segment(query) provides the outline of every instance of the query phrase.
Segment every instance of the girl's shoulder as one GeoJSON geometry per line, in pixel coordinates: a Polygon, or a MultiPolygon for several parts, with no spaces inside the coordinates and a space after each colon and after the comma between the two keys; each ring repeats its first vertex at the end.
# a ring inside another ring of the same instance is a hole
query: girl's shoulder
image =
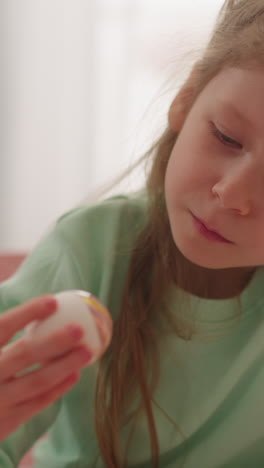
{"type": "Polygon", "coordinates": [[[129,194],[120,194],[92,204],[82,204],[61,216],[56,223],[56,229],[68,235],[78,232],[79,235],[93,232],[100,236],[107,233],[110,235],[111,231],[127,231],[136,233],[140,231],[147,219],[148,205],[147,196],[144,191],[140,191],[129,194]]]}

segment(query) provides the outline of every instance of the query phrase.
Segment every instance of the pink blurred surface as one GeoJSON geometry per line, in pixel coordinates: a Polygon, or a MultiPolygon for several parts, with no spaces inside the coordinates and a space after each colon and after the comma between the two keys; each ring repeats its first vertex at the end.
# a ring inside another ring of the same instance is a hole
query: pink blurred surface
{"type": "Polygon", "coordinates": [[[26,254],[22,253],[5,253],[7,252],[1,253],[0,251],[0,282],[4,281],[6,279],[13,274],[22,262],[26,256],[26,254]]]}

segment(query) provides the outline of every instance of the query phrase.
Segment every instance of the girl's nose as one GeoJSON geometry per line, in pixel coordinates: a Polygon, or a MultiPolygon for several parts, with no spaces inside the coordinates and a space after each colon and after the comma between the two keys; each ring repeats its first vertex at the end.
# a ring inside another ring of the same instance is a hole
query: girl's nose
{"type": "Polygon", "coordinates": [[[212,188],[213,195],[218,198],[220,206],[223,208],[234,211],[243,216],[249,215],[253,208],[254,200],[256,197],[256,192],[258,189],[258,182],[259,174],[251,169],[243,167],[245,168],[233,168],[233,170],[229,170],[212,188]]]}

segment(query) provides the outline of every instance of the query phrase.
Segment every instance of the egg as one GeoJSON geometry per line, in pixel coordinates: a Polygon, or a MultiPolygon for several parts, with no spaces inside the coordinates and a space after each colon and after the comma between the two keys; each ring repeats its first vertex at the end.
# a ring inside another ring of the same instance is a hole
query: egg
{"type": "Polygon", "coordinates": [[[35,321],[28,325],[25,330],[26,333],[25,338],[31,340],[37,340],[46,337],[70,324],[75,324],[80,326],[83,331],[83,335],[78,344],[87,346],[93,354],[93,358],[89,363],[89,365],[98,360],[106,350],[111,340],[112,334],[112,320],[109,312],[103,304],[93,295],[88,292],[79,290],[69,290],[60,292],[54,295],[57,302],[57,308],[55,312],[44,320],[35,321]]]}

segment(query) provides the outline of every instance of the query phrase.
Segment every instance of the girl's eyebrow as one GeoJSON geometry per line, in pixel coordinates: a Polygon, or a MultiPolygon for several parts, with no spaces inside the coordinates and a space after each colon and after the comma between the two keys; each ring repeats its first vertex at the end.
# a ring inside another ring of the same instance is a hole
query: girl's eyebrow
{"type": "Polygon", "coordinates": [[[232,116],[238,120],[242,121],[242,122],[246,123],[246,125],[252,128],[253,126],[252,122],[251,122],[247,116],[243,113],[234,105],[229,101],[221,100],[220,101],[219,99],[218,104],[221,110],[226,113],[232,113],[232,116]]]}

